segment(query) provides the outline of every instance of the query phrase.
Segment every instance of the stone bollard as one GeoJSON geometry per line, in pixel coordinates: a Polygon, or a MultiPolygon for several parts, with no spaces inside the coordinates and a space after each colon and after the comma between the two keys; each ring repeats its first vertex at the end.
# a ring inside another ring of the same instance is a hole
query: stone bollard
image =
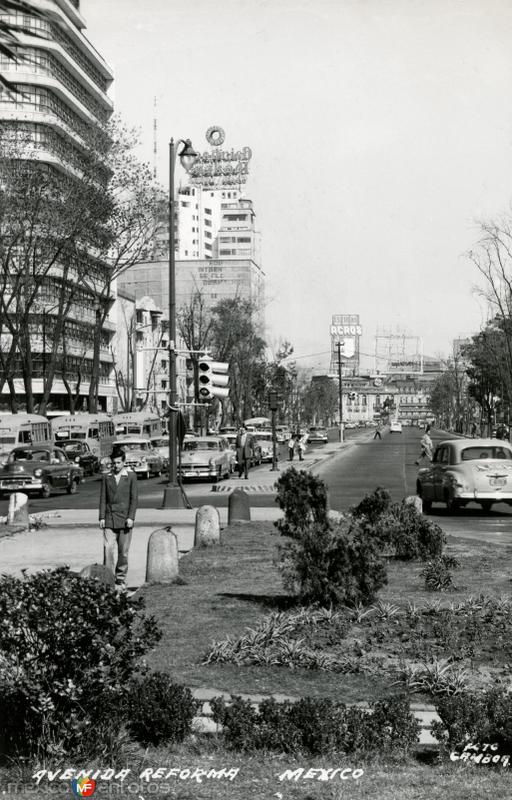
{"type": "Polygon", "coordinates": [[[151,534],[148,541],[146,573],[146,583],[155,583],[168,584],[176,582],[179,570],[178,565],[179,558],[178,547],[178,540],[171,527],[167,527],[155,530],[151,534]]]}
{"type": "Polygon", "coordinates": [[[107,566],[94,563],[96,564],[89,565],[82,569],[80,573],[80,577],[85,578],[97,579],[100,583],[113,588],[115,585],[115,577],[112,571],[107,566]]]}
{"type": "Polygon", "coordinates": [[[228,525],[234,522],[245,521],[250,521],[250,504],[248,495],[242,488],[237,488],[230,494],[228,504],[228,525]]]}
{"type": "Polygon", "coordinates": [[[197,510],[195,524],[194,547],[208,547],[220,544],[220,516],[217,508],[209,505],[204,505],[197,510]]]}
{"type": "Polygon", "coordinates": [[[411,496],[407,496],[404,500],[405,505],[413,505],[418,513],[423,513],[423,507],[422,498],[417,495],[413,495],[411,496]]]}
{"type": "Polygon", "coordinates": [[[25,493],[20,492],[16,492],[10,495],[7,518],[7,525],[11,525],[28,530],[29,526],[28,497],[25,493]]]}

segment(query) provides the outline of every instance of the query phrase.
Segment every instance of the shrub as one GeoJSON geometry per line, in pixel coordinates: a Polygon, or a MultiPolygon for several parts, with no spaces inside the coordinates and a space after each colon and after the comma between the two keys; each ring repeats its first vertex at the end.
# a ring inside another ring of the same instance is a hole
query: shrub
{"type": "Polygon", "coordinates": [[[282,574],[284,587],[298,597],[299,601],[305,604],[317,604],[324,607],[371,602],[380,588],[387,582],[385,567],[381,559],[378,546],[361,526],[345,521],[324,526],[318,523],[298,532],[294,539],[279,548],[278,566],[282,574]]]}
{"type": "Polygon", "coordinates": [[[222,726],[221,736],[225,745],[233,750],[246,751],[264,749],[296,754],[319,755],[337,752],[348,753],[352,752],[367,753],[383,752],[405,754],[418,739],[419,724],[411,713],[407,697],[398,697],[371,704],[370,711],[356,707],[347,708],[328,699],[305,697],[295,703],[278,703],[273,699],[265,700],[257,710],[250,702],[234,696],[230,705],[222,698],[215,698],[211,703],[214,721],[222,726]]]}
{"type": "Polygon", "coordinates": [[[391,502],[391,496],[389,492],[382,487],[377,487],[374,491],[365,495],[359,504],[350,509],[351,516],[355,519],[366,518],[370,524],[375,523],[382,514],[389,509],[391,502]]]}
{"type": "Polygon", "coordinates": [[[493,688],[478,693],[466,691],[450,697],[442,697],[436,700],[436,709],[441,721],[432,723],[432,734],[442,743],[451,747],[462,745],[468,742],[477,742],[500,743],[508,746],[508,753],[512,744],[512,695],[502,688],[493,688]]]}
{"type": "Polygon", "coordinates": [[[0,651],[4,658],[0,665],[0,736],[7,744],[3,752],[33,755],[41,757],[82,753],[105,755],[105,748],[119,732],[123,724],[124,702],[128,680],[137,672],[139,659],[161,637],[155,621],[143,615],[143,600],[133,601],[92,579],[84,579],[63,568],[18,578],[4,575],[0,580],[0,651]]]}
{"type": "Polygon", "coordinates": [[[419,558],[423,560],[436,558],[441,556],[443,547],[446,541],[446,536],[438,525],[417,511],[413,505],[403,503],[390,506],[373,524],[370,531],[379,542],[381,547],[387,546],[392,548],[396,557],[401,560],[410,560],[419,558]]]}
{"type": "Polygon", "coordinates": [[[282,474],[277,482],[277,494],[276,501],[280,509],[284,511],[284,518],[279,520],[274,523],[282,535],[295,538],[312,524],[323,526],[328,526],[328,502],[327,487],[324,481],[310,473],[305,471],[299,471],[291,468],[282,474]]]}
{"type": "Polygon", "coordinates": [[[420,577],[425,578],[425,587],[430,590],[435,591],[444,591],[454,589],[452,569],[459,566],[459,562],[454,558],[446,555],[441,556],[429,561],[425,565],[424,569],[420,573],[420,577]]]}
{"type": "Polygon", "coordinates": [[[192,696],[190,689],[174,683],[166,673],[156,672],[135,679],[130,683],[127,704],[129,715],[128,730],[138,742],[145,746],[177,742],[181,742],[190,734],[194,717],[200,704],[192,696]]]}

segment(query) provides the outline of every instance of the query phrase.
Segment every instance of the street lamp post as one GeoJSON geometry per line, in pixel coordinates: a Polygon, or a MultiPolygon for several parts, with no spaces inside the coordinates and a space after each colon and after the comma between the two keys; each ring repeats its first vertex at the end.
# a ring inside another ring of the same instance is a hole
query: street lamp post
{"type": "Polygon", "coordinates": [[[169,464],[168,483],[164,491],[163,508],[181,508],[185,506],[182,489],[177,480],[177,385],[176,362],[176,303],[175,274],[175,231],[174,227],[175,217],[174,182],[176,156],[179,155],[183,167],[188,171],[199,156],[193,149],[190,139],[177,141],[184,146],[178,154],[172,138],[169,144],[169,277],[169,391],[169,405],[170,409],[169,428],[169,464]]]}
{"type": "Polygon", "coordinates": [[[339,441],[343,443],[343,400],[342,373],[341,350],[342,342],[338,341],[337,343],[338,359],[339,400],[339,441]]]}

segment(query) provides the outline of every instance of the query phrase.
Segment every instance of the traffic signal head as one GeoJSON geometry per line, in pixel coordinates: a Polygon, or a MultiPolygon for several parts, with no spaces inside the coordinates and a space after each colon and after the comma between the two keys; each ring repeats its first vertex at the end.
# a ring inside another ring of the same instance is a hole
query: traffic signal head
{"type": "Polygon", "coordinates": [[[205,356],[200,359],[198,363],[199,381],[199,398],[205,400],[213,397],[226,398],[229,396],[229,377],[227,373],[229,368],[229,364],[225,362],[216,362],[205,356]]]}

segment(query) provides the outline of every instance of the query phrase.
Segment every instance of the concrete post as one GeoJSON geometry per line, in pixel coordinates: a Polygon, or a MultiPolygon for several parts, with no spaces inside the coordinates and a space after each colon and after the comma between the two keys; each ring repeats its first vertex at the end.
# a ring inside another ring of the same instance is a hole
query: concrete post
{"type": "Polygon", "coordinates": [[[7,525],[21,526],[28,531],[29,527],[28,497],[24,492],[16,492],[10,495],[7,518],[7,525]]]}
{"type": "Polygon", "coordinates": [[[146,572],[146,583],[156,583],[169,584],[175,582],[178,577],[178,564],[179,558],[177,538],[170,526],[153,531],[150,536],[148,542],[146,572]]]}
{"type": "Polygon", "coordinates": [[[220,545],[220,516],[217,508],[209,505],[204,505],[197,510],[195,524],[194,547],[206,547],[220,545]]]}
{"type": "Polygon", "coordinates": [[[228,524],[239,521],[250,521],[250,504],[248,495],[242,488],[237,488],[230,494],[228,502],[228,524]]]}

